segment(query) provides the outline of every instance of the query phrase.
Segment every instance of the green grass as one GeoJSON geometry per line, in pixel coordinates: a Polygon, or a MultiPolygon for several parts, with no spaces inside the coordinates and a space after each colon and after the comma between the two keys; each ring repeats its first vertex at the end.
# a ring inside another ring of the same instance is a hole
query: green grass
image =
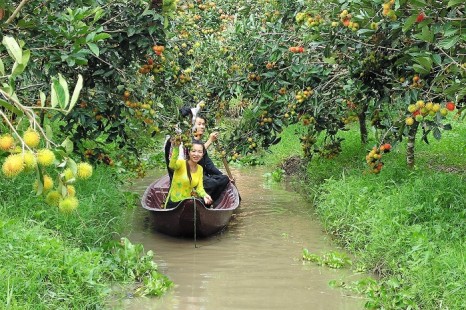
{"type": "Polygon", "coordinates": [[[0,274],[2,278],[0,282],[0,303],[8,307],[26,309],[54,309],[91,308],[99,304],[106,289],[102,282],[104,268],[101,262],[102,254],[95,251],[83,251],[69,246],[58,237],[53,231],[45,229],[33,222],[24,222],[17,220],[0,220],[0,246],[1,250],[0,261],[0,274]]]}
{"type": "MultiPolygon", "coordinates": [[[[340,133],[344,139],[342,147],[343,153],[331,160],[315,157],[307,167],[307,179],[304,187],[309,197],[315,201],[316,211],[328,232],[335,236],[337,241],[357,256],[361,263],[381,277],[377,285],[367,289],[367,308],[405,309],[409,307],[427,309],[466,309],[466,203],[466,124],[453,120],[453,130],[444,132],[441,141],[430,138],[429,145],[417,140],[415,157],[416,164],[414,169],[407,169],[405,157],[405,141],[394,146],[392,152],[385,154],[383,160],[385,165],[380,174],[376,175],[367,172],[365,154],[375,143],[373,139],[365,146],[360,145],[358,129],[354,126],[350,131],[340,133]]],[[[286,158],[287,145],[277,145],[272,157],[286,158]]],[[[290,136],[295,129],[289,129],[282,135],[290,136]]]]}
{"type": "Polygon", "coordinates": [[[57,207],[51,207],[44,202],[42,197],[36,197],[32,191],[34,179],[34,174],[24,174],[12,180],[0,177],[0,192],[2,199],[0,203],[0,287],[0,303],[14,309],[87,309],[102,308],[105,304],[114,283],[129,285],[139,282],[140,294],[161,295],[171,286],[171,282],[162,275],[157,273],[157,267],[152,259],[153,253],[144,251],[142,245],[133,245],[127,239],[120,243],[120,235],[128,215],[135,203],[135,196],[120,190],[118,181],[109,167],[98,167],[91,178],[76,184],[77,196],[80,202],[78,209],[72,214],[61,213],[57,207]]]}
{"type": "Polygon", "coordinates": [[[116,180],[112,176],[111,168],[101,166],[94,171],[93,177],[85,181],[80,181],[75,184],[79,205],[76,213],[69,215],[59,212],[58,208],[52,207],[45,203],[43,197],[36,197],[32,190],[35,177],[33,173],[22,175],[13,180],[1,178],[2,194],[3,200],[0,204],[0,209],[9,216],[21,219],[26,221],[31,219],[50,229],[55,229],[65,239],[76,246],[86,248],[99,247],[113,239],[115,232],[121,231],[125,220],[125,212],[134,206],[134,202],[120,190],[116,180]]]}

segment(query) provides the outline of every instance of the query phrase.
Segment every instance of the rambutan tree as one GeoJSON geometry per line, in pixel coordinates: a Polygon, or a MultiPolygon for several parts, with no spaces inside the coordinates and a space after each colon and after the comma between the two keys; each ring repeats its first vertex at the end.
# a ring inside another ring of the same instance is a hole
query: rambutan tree
{"type": "Polygon", "coordinates": [[[29,105],[21,101],[22,93],[17,88],[17,82],[21,77],[30,61],[31,51],[23,48],[24,42],[18,42],[14,37],[4,36],[2,42],[6,55],[0,58],[0,73],[1,77],[0,96],[0,115],[2,119],[0,141],[0,155],[3,160],[2,167],[3,177],[12,178],[18,177],[22,173],[36,173],[36,180],[33,187],[37,195],[43,195],[47,203],[58,207],[61,211],[69,213],[77,208],[78,202],[73,184],[78,179],[85,179],[91,177],[93,169],[91,165],[85,162],[77,163],[72,159],[73,144],[68,138],[60,144],[55,143],[51,124],[48,122],[40,123],[39,118],[40,112],[51,110],[67,114],[72,110],[78,99],[83,83],[83,78],[79,74],[73,93],[69,92],[68,82],[60,74],[52,79],[50,86],[50,99],[47,103],[46,96],[42,91],[37,94],[38,105],[29,105]]]}
{"type": "Polygon", "coordinates": [[[236,103],[240,108],[242,118],[229,140],[230,158],[237,158],[238,153],[247,154],[277,142],[277,137],[284,126],[300,121],[307,126],[307,133],[300,137],[306,157],[310,158],[316,153],[328,157],[336,156],[341,150],[337,134],[349,121],[358,120],[363,148],[368,140],[368,125],[373,126],[379,143],[375,147],[376,158],[369,156],[368,161],[372,172],[379,172],[384,163],[377,157],[387,152],[386,144],[395,145],[404,139],[408,139],[407,163],[414,166],[414,144],[419,137],[427,143],[430,135],[439,140],[442,130],[450,130],[448,112],[464,109],[464,91],[460,86],[464,81],[464,19],[462,13],[464,6],[462,1],[437,2],[393,1],[261,1],[257,3],[242,1],[207,4],[188,1],[186,5],[180,7],[181,19],[192,25],[189,32],[179,27],[185,46],[199,46],[190,63],[196,68],[192,86],[208,98],[207,109],[220,118],[232,108],[231,103],[236,103]],[[317,145],[317,137],[322,134],[324,143],[317,145]],[[417,135],[418,130],[422,130],[422,135],[417,135]]]}

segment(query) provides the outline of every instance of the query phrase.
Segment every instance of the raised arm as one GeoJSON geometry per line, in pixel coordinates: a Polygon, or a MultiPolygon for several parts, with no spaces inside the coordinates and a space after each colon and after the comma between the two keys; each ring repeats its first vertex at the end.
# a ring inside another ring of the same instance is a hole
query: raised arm
{"type": "Polygon", "coordinates": [[[208,140],[204,143],[205,148],[208,149],[212,143],[218,140],[219,133],[217,132],[212,132],[209,136],[208,140]]]}
{"type": "Polygon", "coordinates": [[[178,145],[177,147],[176,145],[173,149],[172,155],[169,162],[169,168],[173,170],[176,170],[180,168],[183,163],[183,161],[178,159],[180,153],[178,145]]]}

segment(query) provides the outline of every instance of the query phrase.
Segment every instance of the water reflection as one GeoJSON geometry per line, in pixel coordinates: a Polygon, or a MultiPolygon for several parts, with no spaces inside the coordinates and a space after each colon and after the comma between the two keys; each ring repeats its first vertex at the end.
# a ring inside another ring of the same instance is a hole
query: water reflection
{"type": "MultiPolygon", "coordinates": [[[[319,254],[338,249],[331,245],[318,222],[313,216],[312,209],[299,195],[286,189],[280,184],[264,183],[264,168],[250,168],[233,171],[243,202],[226,230],[219,234],[210,238],[197,240],[173,238],[153,231],[148,224],[146,211],[141,208],[137,210],[129,237],[132,242],[144,244],[145,250],[153,250],[156,254],[156,260],[162,272],[170,277],[177,286],[160,299],[152,298],[135,298],[122,301],[119,307],[127,309],[363,309],[364,300],[355,296],[348,296],[348,291],[329,288],[328,281],[335,280],[353,281],[355,276],[348,270],[335,270],[310,264],[303,264],[301,257],[303,248],[308,248],[311,252],[319,254]]],[[[159,171],[138,182],[133,188],[142,194],[146,187],[163,172],[159,171]]]]}

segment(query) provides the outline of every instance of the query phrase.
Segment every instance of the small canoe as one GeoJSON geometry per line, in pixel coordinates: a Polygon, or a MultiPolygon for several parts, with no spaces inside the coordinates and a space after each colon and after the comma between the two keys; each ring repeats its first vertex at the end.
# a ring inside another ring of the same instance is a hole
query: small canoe
{"type": "Polygon", "coordinates": [[[168,175],[165,175],[148,186],[143,195],[141,202],[143,208],[150,211],[155,230],[168,235],[175,236],[190,236],[205,237],[217,233],[228,225],[233,213],[240,206],[240,195],[235,185],[230,182],[226,189],[218,200],[214,202],[212,207],[205,207],[203,200],[192,198],[181,201],[175,208],[167,209],[163,208],[168,194],[170,181],[168,175]],[[194,220],[196,224],[194,227],[194,220]]]}

